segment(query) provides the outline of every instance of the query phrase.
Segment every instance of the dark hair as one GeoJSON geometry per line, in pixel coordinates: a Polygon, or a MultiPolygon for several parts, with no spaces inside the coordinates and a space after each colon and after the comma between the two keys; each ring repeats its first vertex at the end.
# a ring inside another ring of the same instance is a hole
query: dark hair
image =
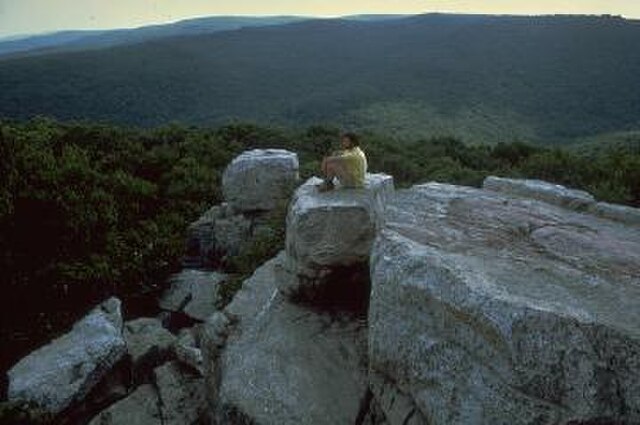
{"type": "Polygon", "coordinates": [[[358,137],[355,133],[351,132],[346,132],[341,136],[348,138],[351,142],[353,146],[359,146],[359,142],[358,137]]]}

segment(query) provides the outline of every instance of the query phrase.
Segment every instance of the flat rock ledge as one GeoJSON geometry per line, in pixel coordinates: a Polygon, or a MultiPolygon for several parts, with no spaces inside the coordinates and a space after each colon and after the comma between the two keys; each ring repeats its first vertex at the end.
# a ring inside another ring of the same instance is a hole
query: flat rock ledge
{"type": "MultiPolygon", "coordinates": [[[[590,198],[581,193],[569,193],[566,201],[544,195],[544,201],[522,197],[522,191],[486,190],[432,183],[397,192],[394,201],[387,206],[386,225],[376,240],[371,255],[371,297],[369,313],[369,361],[372,380],[391,382],[395,392],[405,395],[400,417],[436,425],[489,424],[581,424],[585,423],[640,424],[640,228],[583,212],[590,198]]],[[[376,402],[389,420],[395,416],[386,403],[379,386],[372,386],[376,402]]]]}
{"type": "Polygon", "coordinates": [[[82,319],[75,323],[70,331],[23,358],[8,371],[8,400],[13,401],[26,401],[33,402],[54,415],[62,411],[74,402],[82,400],[90,391],[112,368],[126,354],[126,344],[122,334],[123,323],[120,299],[111,297],[93,309],[82,319]]]}
{"type": "Polygon", "coordinates": [[[640,209],[622,205],[611,204],[604,202],[596,202],[593,196],[585,191],[567,188],[563,186],[539,180],[517,179],[512,179],[490,176],[485,179],[483,185],[484,189],[500,192],[509,195],[539,200],[569,209],[590,213],[605,218],[622,222],[629,225],[640,226],[640,209]]]}
{"type": "Polygon", "coordinates": [[[286,234],[286,269],[292,279],[281,279],[280,290],[286,294],[298,291],[305,285],[312,285],[337,268],[366,263],[375,237],[384,224],[385,205],[392,198],[394,190],[393,177],[383,174],[367,174],[365,188],[361,189],[339,189],[322,193],[318,192],[316,185],[322,181],[314,176],[297,189],[290,204],[287,217],[286,234]]]}

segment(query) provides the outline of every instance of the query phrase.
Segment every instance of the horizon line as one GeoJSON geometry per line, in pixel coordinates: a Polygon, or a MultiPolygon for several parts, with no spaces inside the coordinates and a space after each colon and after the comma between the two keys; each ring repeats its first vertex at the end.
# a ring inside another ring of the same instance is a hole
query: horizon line
{"type": "Polygon", "coordinates": [[[29,33],[17,33],[6,35],[0,35],[0,42],[17,41],[33,37],[46,36],[69,32],[97,32],[137,30],[148,27],[170,25],[193,20],[211,18],[233,18],[237,17],[248,18],[267,18],[286,17],[308,19],[339,19],[360,16],[397,16],[398,18],[428,15],[486,16],[505,17],[595,17],[621,19],[628,21],[640,21],[640,16],[636,17],[626,16],[622,14],[606,13],[595,13],[591,14],[585,13],[538,13],[533,14],[521,13],[487,13],[465,12],[431,11],[417,13],[363,13],[320,15],[290,14],[277,13],[271,14],[222,14],[200,15],[172,20],[153,22],[144,25],[125,27],[83,28],[67,28],[41,32],[29,33]]]}

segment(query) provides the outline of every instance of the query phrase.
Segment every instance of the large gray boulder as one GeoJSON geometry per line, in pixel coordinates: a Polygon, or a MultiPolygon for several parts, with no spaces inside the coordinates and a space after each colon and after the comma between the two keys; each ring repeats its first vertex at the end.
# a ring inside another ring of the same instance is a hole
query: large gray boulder
{"type": "Polygon", "coordinates": [[[203,349],[208,366],[207,373],[218,374],[207,379],[207,394],[214,398],[209,402],[214,407],[217,423],[252,423],[282,425],[291,424],[338,425],[355,423],[366,388],[366,367],[363,359],[366,352],[366,338],[361,325],[352,321],[338,321],[292,304],[279,294],[276,285],[276,269],[282,266],[284,256],[281,254],[258,269],[251,278],[244,282],[243,287],[225,311],[212,317],[205,323],[203,349]]]}
{"type": "Polygon", "coordinates": [[[223,192],[225,200],[235,209],[241,211],[261,211],[274,209],[281,202],[285,202],[298,184],[299,174],[299,164],[297,154],[283,149],[256,149],[242,153],[228,165],[223,174],[223,192]]]}
{"type": "Polygon", "coordinates": [[[228,276],[217,272],[190,269],[186,269],[174,275],[170,280],[170,286],[165,292],[160,300],[159,305],[164,310],[183,313],[196,320],[203,321],[210,315],[217,311],[219,300],[219,286],[228,276]]]}
{"type": "Polygon", "coordinates": [[[89,392],[111,369],[126,352],[126,344],[122,334],[121,300],[111,297],[93,309],[83,318],[74,324],[70,331],[24,357],[8,371],[8,400],[13,401],[27,401],[34,402],[50,413],[57,414],[74,402],[82,400],[89,392]]]}
{"type": "MultiPolygon", "coordinates": [[[[387,379],[416,409],[410,418],[434,424],[497,424],[640,423],[640,229],[617,222],[504,192],[483,190],[432,183],[397,192],[394,202],[387,208],[386,225],[374,245],[371,257],[372,288],[369,315],[369,359],[372,376],[387,379]]],[[[386,404],[374,385],[373,391],[384,411],[386,404]]]]}
{"type": "MultiPolygon", "coordinates": [[[[340,189],[322,193],[318,192],[316,185],[322,181],[317,178],[311,178],[296,190],[289,207],[286,226],[286,238],[287,270],[295,276],[313,279],[321,278],[336,267],[350,266],[368,261],[372,243],[383,223],[385,206],[393,192],[393,177],[382,174],[368,174],[363,189],[340,189]]],[[[287,288],[282,287],[283,292],[287,292],[287,288]]]]}

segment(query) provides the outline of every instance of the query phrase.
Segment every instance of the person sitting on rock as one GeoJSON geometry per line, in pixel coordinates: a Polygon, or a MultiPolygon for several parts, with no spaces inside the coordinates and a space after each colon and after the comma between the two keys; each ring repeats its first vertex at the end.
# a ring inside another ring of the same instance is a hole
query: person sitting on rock
{"type": "Polygon", "coordinates": [[[358,137],[353,133],[344,133],[341,138],[341,143],[343,150],[334,153],[330,156],[324,158],[321,165],[324,181],[317,186],[320,192],[325,192],[334,189],[334,178],[337,178],[343,188],[360,188],[364,187],[365,175],[367,171],[367,160],[365,155],[359,146],[358,137]]]}

